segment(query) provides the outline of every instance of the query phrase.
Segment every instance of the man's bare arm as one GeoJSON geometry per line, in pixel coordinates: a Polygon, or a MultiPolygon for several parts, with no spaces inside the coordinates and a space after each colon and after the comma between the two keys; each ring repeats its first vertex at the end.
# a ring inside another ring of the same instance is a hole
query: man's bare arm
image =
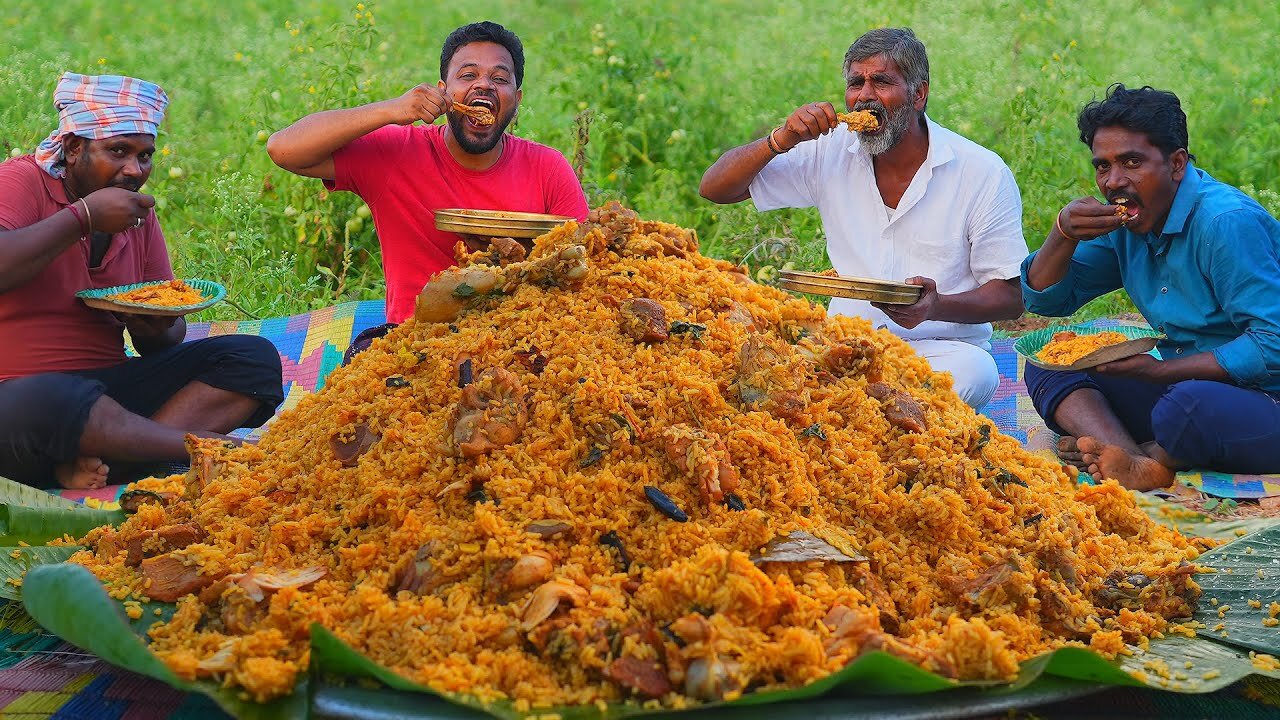
{"type": "Polygon", "coordinates": [[[1122,223],[1112,206],[1104,205],[1093,197],[1085,197],[1076,200],[1061,209],[1056,217],[1055,226],[1050,231],[1027,271],[1027,285],[1036,291],[1041,291],[1058,283],[1065,277],[1078,243],[1096,238],[1120,227],[1122,223]]]}
{"type": "MultiPolygon", "coordinates": [[[[699,188],[700,196],[719,204],[730,204],[750,198],[749,188],[751,183],[776,154],[769,146],[770,138],[766,137],[726,151],[704,174],[699,188]]],[[[827,133],[838,124],[833,106],[825,101],[802,106],[790,114],[785,123],[772,134],[774,146],[780,152],[788,151],[800,143],[813,139],[827,133]]]]}
{"type": "Polygon", "coordinates": [[[446,104],[443,92],[436,86],[424,83],[399,97],[352,108],[318,112],[304,117],[293,124],[274,133],[268,140],[267,151],[272,160],[283,169],[302,176],[331,180],[335,178],[333,153],[358,138],[387,125],[408,125],[420,120],[429,124],[444,113],[446,104]]]}
{"type": "Polygon", "coordinates": [[[703,175],[699,189],[700,196],[717,204],[731,204],[750,198],[749,186],[753,180],[775,155],[768,145],[767,137],[731,149],[723,154],[703,175]]]}
{"type": "Polygon", "coordinates": [[[871,303],[903,328],[911,329],[928,320],[972,324],[1020,317],[1023,311],[1021,286],[1019,278],[991,280],[972,290],[950,295],[942,295],[937,292],[936,283],[931,278],[915,277],[906,280],[910,284],[923,286],[920,299],[911,305],[871,303]]]}
{"type": "Polygon", "coordinates": [[[134,226],[138,218],[145,218],[155,203],[151,196],[114,187],[97,190],[75,204],[76,211],[62,210],[29,226],[12,230],[0,230],[0,294],[23,286],[41,272],[56,258],[83,237],[87,230],[115,233],[134,226]]]}
{"type": "Polygon", "coordinates": [[[185,318],[179,317],[136,315],[121,315],[129,332],[135,349],[142,356],[180,344],[185,338],[187,327],[185,318]]]}
{"type": "Polygon", "coordinates": [[[960,323],[977,323],[1015,319],[1021,316],[1024,311],[1020,278],[991,280],[972,290],[952,295],[940,295],[934,314],[930,319],[960,323]]]}

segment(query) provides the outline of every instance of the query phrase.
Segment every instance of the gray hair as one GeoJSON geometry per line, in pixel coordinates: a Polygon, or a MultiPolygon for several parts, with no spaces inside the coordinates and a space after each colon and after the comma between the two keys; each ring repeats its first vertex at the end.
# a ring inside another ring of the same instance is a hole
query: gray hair
{"type": "Polygon", "coordinates": [[[850,46],[845,55],[843,68],[846,78],[851,64],[884,54],[897,65],[912,92],[929,81],[929,65],[925,47],[910,28],[878,28],[865,33],[850,46]]]}

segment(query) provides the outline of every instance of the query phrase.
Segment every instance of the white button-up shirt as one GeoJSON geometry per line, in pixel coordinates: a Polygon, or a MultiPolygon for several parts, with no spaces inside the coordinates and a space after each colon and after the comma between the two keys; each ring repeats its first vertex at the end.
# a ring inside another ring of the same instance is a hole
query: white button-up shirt
{"type": "MultiPolygon", "coordinates": [[[[871,156],[863,150],[857,134],[840,127],[772,159],[750,184],[750,194],[758,210],[818,207],[827,239],[827,250],[834,267],[839,274],[895,281],[918,275],[935,279],[939,293],[947,295],[970,291],[989,281],[1016,278],[1028,250],[1022,233],[1020,193],[1012,174],[999,155],[927,119],[929,140],[928,155],[890,216],[877,187],[871,156]]],[[[830,313],[864,317],[906,339],[953,339],[987,348],[992,325],[926,321],[911,330],[898,325],[866,301],[833,298],[830,313]]]]}

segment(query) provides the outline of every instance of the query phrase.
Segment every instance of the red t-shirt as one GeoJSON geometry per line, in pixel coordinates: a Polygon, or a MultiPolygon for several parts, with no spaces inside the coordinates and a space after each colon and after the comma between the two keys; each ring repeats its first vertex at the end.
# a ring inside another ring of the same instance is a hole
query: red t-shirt
{"type": "Polygon", "coordinates": [[[507,134],[501,158],[490,168],[481,172],[464,168],[451,156],[444,142],[444,125],[414,126],[388,125],[351,142],[334,154],[335,180],[324,182],[329,189],[354,191],[368,204],[381,245],[387,296],[387,319],[399,323],[412,315],[416,297],[431,276],[454,264],[454,247],[461,235],[436,229],[433,214],[436,209],[459,208],[514,211],[562,215],[585,220],[588,210],[585,195],[567,160],[555,149],[507,134]]]}
{"type": "MultiPolygon", "coordinates": [[[[114,235],[99,268],[89,268],[90,240],[85,237],[65,250],[24,286],[0,295],[0,380],[48,372],[94,369],[124,362],[123,324],[110,312],[92,309],[74,296],[79,290],[174,278],[160,225],[152,210],[141,227],[128,229],[114,235]]],[[[64,209],[69,203],[61,180],[49,176],[29,154],[0,164],[0,229],[13,230],[28,227],[64,209]]]]}

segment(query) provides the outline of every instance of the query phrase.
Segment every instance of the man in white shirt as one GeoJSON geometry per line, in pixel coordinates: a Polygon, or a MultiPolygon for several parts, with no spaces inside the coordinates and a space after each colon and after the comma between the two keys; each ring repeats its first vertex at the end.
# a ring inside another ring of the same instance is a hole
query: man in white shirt
{"type": "Polygon", "coordinates": [[[831,313],[863,317],[905,339],[936,371],[952,373],[955,391],[975,409],[989,402],[998,384],[998,373],[990,351],[991,321],[1021,316],[1020,264],[1029,252],[1022,234],[1020,194],[1011,172],[999,156],[926,118],[929,72],[925,47],[908,28],[883,28],[867,32],[850,46],[844,62],[846,108],[872,112],[879,122],[877,129],[853,133],[838,121],[832,104],[818,101],[800,107],[765,138],[728,150],[705,173],[699,190],[703,197],[717,203],[736,203],[751,197],[759,211],[788,207],[818,207],[823,223],[833,266],[840,274],[906,282],[924,287],[919,301],[906,306],[833,298],[829,309],[831,313]]]}

